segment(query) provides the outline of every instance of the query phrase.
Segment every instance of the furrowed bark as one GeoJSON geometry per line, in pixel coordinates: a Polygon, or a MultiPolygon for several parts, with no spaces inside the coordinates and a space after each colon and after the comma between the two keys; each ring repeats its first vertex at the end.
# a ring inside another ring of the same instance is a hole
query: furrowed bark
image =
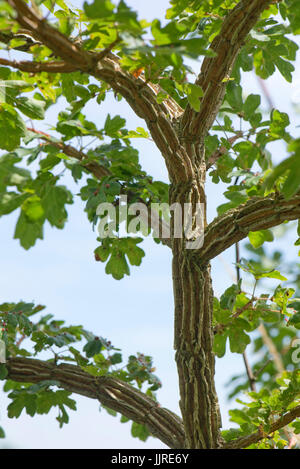
{"type": "MultiPolygon", "coordinates": [[[[220,430],[221,422],[218,401],[215,389],[214,379],[215,367],[214,363],[212,321],[213,309],[213,294],[210,275],[209,256],[202,260],[203,248],[198,251],[186,250],[182,240],[173,239],[173,276],[175,307],[175,348],[180,387],[180,405],[185,428],[187,448],[216,448],[220,446],[220,430]]],[[[229,77],[232,67],[245,38],[256,22],[264,8],[268,5],[270,1],[256,0],[249,2],[242,0],[224,21],[221,33],[213,42],[211,48],[216,53],[216,57],[204,59],[201,73],[196,83],[203,88],[204,94],[201,104],[200,112],[196,112],[188,106],[179,122],[178,133],[182,145],[189,156],[193,172],[186,181],[171,185],[170,203],[178,202],[182,206],[188,202],[206,204],[204,187],[206,174],[206,169],[203,139],[214,121],[224,96],[226,85],[224,78],[229,77]]],[[[210,239],[212,243],[219,239],[220,233],[210,239]]]]}
{"type": "Polygon", "coordinates": [[[7,361],[6,365],[8,372],[8,379],[18,382],[25,383],[39,383],[46,380],[54,380],[60,382],[60,387],[68,391],[97,400],[102,404],[136,422],[144,425],[148,428],[152,435],[158,438],[170,448],[182,448],[184,444],[184,431],[181,419],[172,412],[159,406],[159,404],[132,386],[122,381],[112,377],[106,376],[96,378],[87,373],[77,366],[68,364],[63,364],[57,365],[53,363],[27,358],[12,358],[7,361]]]}
{"type": "MultiPolygon", "coordinates": [[[[208,253],[212,253],[209,243],[218,243],[226,231],[215,231],[210,238],[210,231],[206,230],[204,239],[205,247],[195,251],[185,249],[184,240],[172,239],[173,259],[173,276],[175,311],[175,348],[180,387],[180,404],[185,430],[186,439],[185,444],[187,448],[217,448],[221,446],[220,432],[221,420],[214,380],[215,367],[214,363],[212,321],[213,311],[213,293],[211,282],[209,261],[213,256],[209,257],[208,253]],[[206,258],[202,257],[203,252],[207,253],[206,258]]],[[[230,77],[231,69],[247,35],[257,21],[261,13],[271,0],[256,0],[248,1],[242,0],[229,14],[225,20],[221,32],[213,42],[211,48],[217,55],[213,58],[205,58],[197,84],[202,87],[204,94],[201,103],[200,112],[196,112],[188,106],[179,122],[178,133],[181,143],[189,156],[193,171],[192,175],[178,184],[171,184],[170,203],[180,203],[183,208],[185,202],[206,204],[204,187],[206,174],[206,167],[203,140],[214,121],[224,97],[226,86],[225,78],[230,77]]],[[[239,240],[230,240],[231,245],[239,240]]],[[[222,246],[224,250],[228,246],[222,246]]]]}
{"type": "Polygon", "coordinates": [[[217,55],[212,58],[206,57],[203,62],[200,74],[195,83],[202,88],[204,94],[201,100],[201,105],[199,113],[195,111],[189,106],[187,107],[182,118],[182,123],[183,133],[186,137],[193,141],[201,140],[206,134],[212,125],[216,117],[223,100],[225,94],[227,81],[230,77],[233,65],[248,34],[258,20],[261,14],[264,10],[273,0],[241,0],[224,20],[223,25],[219,34],[213,41],[210,48],[217,55]]]}
{"type": "Polygon", "coordinates": [[[247,237],[250,231],[256,231],[270,228],[279,225],[285,221],[296,220],[300,218],[300,195],[298,194],[288,200],[281,196],[274,193],[267,197],[252,197],[250,200],[236,208],[228,211],[223,215],[218,217],[206,227],[205,231],[203,247],[197,251],[191,252],[191,257],[193,257],[199,266],[206,263],[239,241],[247,237]]]}
{"type": "MultiPolygon", "coordinates": [[[[215,363],[214,355],[212,350],[213,344],[212,318],[213,312],[213,295],[209,265],[203,265],[201,269],[197,269],[186,248],[186,242],[184,238],[173,238],[172,242],[173,256],[173,281],[175,312],[175,340],[174,344],[180,387],[180,406],[184,423],[186,439],[185,448],[200,448],[205,449],[218,447],[220,438],[219,431],[221,425],[219,407],[214,383],[215,363]]],[[[188,150],[190,155],[194,155],[193,162],[199,171],[192,181],[171,186],[170,193],[170,203],[179,203],[184,214],[184,204],[189,203],[194,206],[201,203],[205,206],[204,182],[205,178],[204,146],[193,147],[194,153],[189,146],[188,150]]]]}
{"type": "Polygon", "coordinates": [[[185,448],[211,449],[219,447],[219,432],[221,424],[218,401],[214,385],[215,363],[214,355],[212,351],[213,342],[212,325],[213,303],[213,295],[210,277],[210,267],[208,266],[199,271],[195,270],[194,265],[180,251],[174,255],[173,267],[174,285],[174,292],[177,306],[175,310],[175,340],[176,358],[180,387],[180,406],[184,423],[186,435],[185,448]]]}

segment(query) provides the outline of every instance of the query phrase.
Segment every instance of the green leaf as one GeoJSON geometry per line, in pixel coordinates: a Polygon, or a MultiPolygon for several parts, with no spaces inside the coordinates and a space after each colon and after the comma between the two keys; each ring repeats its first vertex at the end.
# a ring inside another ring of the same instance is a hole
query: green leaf
{"type": "Polygon", "coordinates": [[[271,114],[271,122],[269,132],[270,134],[274,139],[283,138],[285,137],[286,130],[285,130],[288,125],[290,124],[290,120],[288,115],[275,109],[274,109],[271,114]]]}
{"type": "Polygon", "coordinates": [[[186,85],[186,89],[188,101],[192,108],[197,112],[199,112],[201,103],[200,99],[203,95],[203,91],[201,87],[197,85],[190,83],[186,85]]]}
{"type": "Polygon", "coordinates": [[[213,348],[214,352],[217,356],[217,357],[221,358],[225,355],[226,349],[226,344],[228,336],[228,334],[224,332],[223,333],[217,334],[214,337],[214,343],[213,348]]]}
{"type": "Polygon", "coordinates": [[[229,330],[228,336],[229,334],[230,349],[232,353],[243,353],[245,350],[247,346],[251,341],[249,336],[245,333],[242,327],[238,327],[235,321],[235,326],[232,326],[229,330]]]}
{"type": "Polygon", "coordinates": [[[109,408],[109,407],[102,405],[102,406],[106,411],[109,415],[114,416],[114,417],[117,416],[117,412],[114,410],[109,408]]]}
{"type": "MultiPolygon", "coordinates": [[[[39,392],[37,400],[37,414],[47,414],[52,407],[59,406],[57,407],[63,406],[67,406],[72,410],[76,410],[76,402],[68,396],[72,394],[65,390],[51,391],[53,390],[42,390],[42,392],[39,392]]],[[[47,384],[49,385],[53,384],[51,381],[47,384]]]]}
{"type": "Polygon", "coordinates": [[[238,85],[235,83],[230,81],[227,86],[226,97],[226,99],[231,106],[235,111],[242,111],[243,107],[242,89],[240,85],[238,85]]]}
{"type": "Polygon", "coordinates": [[[29,219],[26,215],[22,209],[16,225],[14,236],[14,239],[19,239],[22,247],[27,250],[34,245],[37,239],[43,239],[43,219],[38,219],[40,220],[34,222],[29,219]]]}
{"type": "Polygon", "coordinates": [[[71,73],[67,73],[69,74],[62,74],[61,79],[62,87],[62,91],[64,95],[69,103],[75,100],[77,96],[73,78],[71,73]]]}
{"type": "Polygon", "coordinates": [[[0,148],[9,151],[13,150],[19,146],[22,137],[25,136],[26,130],[25,124],[19,115],[12,106],[2,103],[0,106],[0,148]]]}
{"type": "Polygon", "coordinates": [[[69,417],[67,412],[66,411],[64,406],[62,405],[60,405],[59,408],[59,414],[57,418],[56,418],[59,423],[59,427],[62,428],[64,424],[70,423],[69,422],[69,417]]]}
{"type": "Polygon", "coordinates": [[[275,61],[275,63],[279,71],[284,78],[290,83],[292,82],[292,73],[294,72],[295,68],[291,63],[287,61],[282,59],[281,57],[277,57],[275,61]]]}
{"type": "Polygon", "coordinates": [[[297,420],[293,422],[292,427],[293,425],[294,432],[295,434],[299,434],[300,432],[300,419],[297,419],[297,420]]]}
{"type": "Polygon", "coordinates": [[[288,324],[289,325],[291,325],[298,329],[300,329],[300,312],[297,313],[292,316],[293,317],[289,319],[288,324]]]}
{"type": "Polygon", "coordinates": [[[86,343],[83,349],[85,352],[87,357],[90,358],[99,353],[100,353],[101,350],[103,346],[101,340],[98,338],[96,338],[86,343]]]}
{"type": "Polygon", "coordinates": [[[130,419],[126,417],[123,415],[121,415],[120,422],[123,423],[127,423],[130,419]]]}
{"type": "Polygon", "coordinates": [[[118,26],[122,31],[129,32],[136,35],[142,33],[143,30],[140,23],[137,18],[137,13],[127,6],[124,0],[121,0],[117,6],[117,10],[115,15],[115,19],[118,26]]]}
{"type": "Polygon", "coordinates": [[[5,380],[8,374],[8,371],[5,365],[6,364],[0,363],[0,380],[5,380]]]}
{"type": "Polygon", "coordinates": [[[69,347],[70,354],[71,352],[75,358],[76,361],[79,366],[86,366],[88,362],[88,359],[87,359],[81,355],[79,351],[78,351],[74,348],[73,347],[69,347]]]}
{"type": "Polygon", "coordinates": [[[20,91],[27,89],[32,89],[32,85],[23,80],[0,80],[0,89],[4,89],[6,93],[8,89],[9,91],[13,92],[16,96],[20,91]]]}
{"type": "Polygon", "coordinates": [[[267,278],[276,279],[284,281],[287,281],[287,278],[282,275],[279,271],[275,270],[273,270],[273,271],[261,273],[257,273],[256,276],[257,279],[262,278],[267,278]]]}
{"type": "Polygon", "coordinates": [[[262,33],[258,33],[257,31],[253,30],[250,33],[253,38],[258,41],[262,42],[266,42],[270,41],[270,38],[266,35],[262,33]]]}
{"type": "Polygon", "coordinates": [[[246,262],[243,258],[239,264],[236,264],[244,271],[249,273],[254,276],[257,281],[261,278],[272,278],[281,280],[286,281],[287,279],[283,276],[280,273],[280,272],[274,269],[269,271],[261,270],[259,266],[257,266],[252,262],[246,262]]]}
{"type": "Polygon", "coordinates": [[[255,111],[260,105],[261,101],[261,96],[252,94],[248,96],[244,104],[243,109],[245,114],[245,118],[248,120],[251,119],[255,111]]]}
{"type": "Polygon", "coordinates": [[[26,169],[16,167],[15,164],[19,162],[24,153],[21,149],[13,153],[9,153],[4,155],[0,157],[0,192],[6,192],[7,186],[15,186],[21,191],[24,185],[31,180],[30,173],[26,169]],[[21,157],[17,156],[17,153],[20,154],[21,157]]]}
{"type": "Polygon", "coordinates": [[[61,229],[64,225],[67,218],[67,212],[65,208],[66,204],[72,204],[72,196],[70,192],[63,186],[59,186],[48,184],[45,189],[43,193],[42,201],[42,205],[45,213],[45,216],[51,225],[61,229]]]}
{"type": "Polygon", "coordinates": [[[130,273],[128,265],[126,261],[125,254],[120,251],[116,250],[115,249],[112,253],[110,258],[106,265],[105,272],[112,275],[114,279],[118,280],[122,279],[125,275],[129,275],[130,273]]]}
{"type": "Polygon", "coordinates": [[[110,247],[102,245],[102,246],[97,247],[94,251],[94,253],[96,261],[98,261],[105,262],[108,258],[111,252],[111,251],[110,247]]]}
{"type": "Polygon", "coordinates": [[[135,422],[132,423],[131,431],[131,435],[136,438],[140,439],[142,441],[146,441],[150,435],[150,433],[145,425],[139,424],[135,422]]]}
{"type": "Polygon", "coordinates": [[[149,138],[149,134],[145,129],[141,127],[137,127],[135,132],[134,130],[129,131],[127,135],[122,138],[144,138],[148,139],[149,138]]]}
{"type": "Polygon", "coordinates": [[[295,292],[296,291],[292,288],[284,288],[279,285],[275,290],[274,295],[273,293],[272,301],[277,304],[280,308],[282,314],[286,314],[287,310],[287,306],[291,303],[291,299],[295,292]]]}
{"type": "Polygon", "coordinates": [[[245,411],[239,409],[235,409],[233,410],[229,410],[229,414],[231,417],[231,421],[236,423],[240,425],[244,423],[251,423],[251,419],[250,418],[246,413],[245,411]]]}
{"type": "Polygon", "coordinates": [[[62,161],[62,158],[60,158],[54,154],[52,154],[50,153],[46,158],[41,160],[39,164],[40,164],[41,170],[46,172],[52,169],[62,161]]]}
{"type": "Polygon", "coordinates": [[[18,418],[21,414],[24,408],[25,408],[27,414],[33,417],[35,414],[37,409],[37,405],[36,401],[37,397],[36,395],[32,395],[22,391],[19,393],[13,393],[8,396],[14,400],[9,404],[8,409],[8,418],[18,418]]]}
{"type": "Polygon", "coordinates": [[[110,363],[114,365],[122,362],[122,355],[120,353],[117,353],[113,354],[110,358],[110,363]]]}
{"type": "Polygon", "coordinates": [[[286,199],[290,199],[292,197],[299,191],[300,185],[300,168],[299,161],[297,161],[298,157],[295,157],[292,162],[289,169],[289,173],[287,178],[284,183],[282,188],[282,192],[286,199]]]}
{"type": "Polygon", "coordinates": [[[151,31],[155,40],[155,45],[161,46],[171,44],[174,42],[177,42],[180,37],[185,29],[184,25],[177,22],[169,22],[165,27],[161,27],[161,23],[158,19],[154,19],[151,26],[151,31]]]}
{"type": "Polygon", "coordinates": [[[144,251],[139,247],[136,245],[142,241],[142,239],[140,238],[133,238],[127,237],[129,238],[124,238],[119,240],[118,244],[117,244],[119,249],[126,254],[131,265],[133,265],[137,266],[141,264],[142,260],[142,259],[145,255],[144,251]]]}
{"type": "Polygon", "coordinates": [[[94,2],[89,5],[86,1],[84,4],[84,10],[86,14],[88,17],[93,19],[97,18],[101,19],[106,18],[112,16],[112,14],[114,10],[114,5],[109,1],[111,0],[94,0],[94,2]]]}
{"type": "Polygon", "coordinates": [[[17,208],[21,206],[23,203],[30,195],[29,193],[20,194],[13,192],[5,192],[0,194],[0,216],[11,213],[13,211],[17,208]]]}
{"type": "Polygon", "coordinates": [[[32,119],[44,119],[45,115],[45,110],[46,102],[44,101],[26,97],[20,97],[15,100],[15,104],[18,109],[24,114],[32,119]]]}
{"type": "Polygon", "coordinates": [[[227,288],[220,298],[220,305],[222,309],[228,309],[232,312],[236,299],[236,298],[240,291],[240,283],[238,284],[234,284],[227,288]]]}
{"type": "Polygon", "coordinates": [[[118,116],[114,116],[111,120],[110,114],[108,114],[105,123],[104,128],[105,134],[111,137],[115,137],[118,132],[121,128],[123,128],[126,123],[126,120],[117,115],[118,116]]]}
{"type": "Polygon", "coordinates": [[[270,242],[274,240],[274,236],[270,230],[260,230],[262,231],[250,232],[249,231],[248,237],[251,243],[254,248],[258,248],[263,245],[264,242],[266,241],[270,242]]]}
{"type": "Polygon", "coordinates": [[[41,199],[37,196],[34,195],[26,199],[22,206],[22,210],[30,221],[34,222],[44,218],[44,210],[41,203],[41,199]]]}

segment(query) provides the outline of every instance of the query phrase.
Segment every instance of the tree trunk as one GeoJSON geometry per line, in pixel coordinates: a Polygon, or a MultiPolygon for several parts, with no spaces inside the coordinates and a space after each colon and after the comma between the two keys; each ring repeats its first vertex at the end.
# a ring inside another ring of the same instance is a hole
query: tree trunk
{"type": "MultiPolygon", "coordinates": [[[[215,358],[213,352],[213,332],[212,327],[213,305],[213,294],[210,270],[208,262],[199,268],[192,259],[191,252],[186,246],[186,239],[172,238],[173,263],[173,281],[175,308],[175,340],[176,360],[179,378],[180,394],[180,406],[184,424],[186,438],[185,447],[199,449],[215,448],[219,446],[221,421],[214,380],[215,368],[215,358]]],[[[185,203],[191,203],[194,218],[197,203],[202,203],[206,213],[204,185],[206,174],[203,145],[186,145],[186,149],[193,167],[194,175],[192,180],[171,186],[170,193],[170,203],[180,203],[183,212],[185,203]]]]}

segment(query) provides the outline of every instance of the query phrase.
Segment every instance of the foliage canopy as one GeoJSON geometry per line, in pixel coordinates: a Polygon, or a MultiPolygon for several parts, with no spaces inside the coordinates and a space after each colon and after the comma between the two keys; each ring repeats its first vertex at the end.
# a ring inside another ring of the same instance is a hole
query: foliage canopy
{"type": "MultiPolygon", "coordinates": [[[[279,109],[265,110],[259,94],[244,94],[242,79],[252,71],[263,81],[277,71],[291,84],[298,45],[294,37],[300,33],[300,10],[298,0],[240,0],[171,0],[164,20],[145,21],[123,1],[97,0],[75,7],[62,0],[0,1],[0,150],[0,217],[19,211],[14,236],[25,250],[44,237],[44,223],[63,230],[68,217],[68,207],[78,195],[85,203],[85,211],[93,229],[99,221],[98,205],[106,202],[118,207],[121,196],[126,196],[129,204],[143,203],[148,207],[155,203],[168,203],[176,188],[196,179],[202,170],[214,184],[226,183],[226,202],[218,207],[218,217],[206,227],[204,247],[189,254],[188,260],[200,271],[217,255],[248,236],[248,260],[236,258],[238,280],[218,298],[213,298],[213,318],[206,332],[214,337],[212,353],[221,358],[225,355],[228,343],[231,352],[243,354],[250,343],[254,344],[254,366],[236,378],[231,383],[231,397],[238,396],[240,407],[229,412],[235,429],[224,430],[214,443],[204,434],[197,443],[189,435],[188,418],[183,409],[183,420],[158,405],[155,394],[162,384],[155,374],[151,357],[140,354],[130,356],[127,363],[123,363],[121,352],[108,341],[78,326],[70,326],[48,314],[40,314],[45,307],[24,302],[0,304],[1,338],[7,349],[7,363],[0,364],[0,376],[11,400],[7,416],[18,419],[23,410],[31,416],[48,413],[52,407],[57,407],[59,426],[69,422],[68,409],[76,410],[72,392],[95,398],[112,414],[121,413],[121,421],[132,420],[132,435],[145,441],[151,433],[171,447],[282,448],[299,444],[300,420],[299,332],[300,327],[299,262],[283,266],[283,253],[265,247],[274,240],[274,226],[281,225],[284,234],[293,225],[286,223],[300,218],[300,139],[294,136],[289,116],[279,109]],[[92,119],[86,108],[91,104],[101,106],[110,92],[117,101],[125,100],[146,125],[133,130],[122,116],[108,114],[101,129],[92,119]],[[152,139],[164,157],[171,184],[156,180],[141,167],[134,139],[152,139]],[[57,120],[45,131],[47,115],[58,108],[57,120]],[[67,187],[69,174],[79,188],[76,195],[67,187]],[[278,160],[273,142],[280,142],[285,156],[278,160]],[[264,278],[275,280],[273,291],[264,290],[264,278]],[[249,294],[244,281],[251,278],[255,288],[249,294]],[[35,360],[44,351],[50,352],[48,361],[35,360]],[[200,63],[201,73],[195,80],[194,61],[200,63]],[[247,398],[241,400],[240,391],[247,391],[247,398]],[[146,417],[154,405],[153,417],[146,417]]],[[[94,259],[105,264],[105,272],[118,281],[130,273],[130,266],[140,266],[144,256],[142,246],[143,236],[151,234],[140,223],[138,236],[117,236],[122,219],[118,219],[111,238],[98,238],[94,259]]],[[[176,258],[176,243],[159,237],[154,240],[171,247],[176,258]]],[[[294,245],[300,245],[300,227],[294,245]]]]}

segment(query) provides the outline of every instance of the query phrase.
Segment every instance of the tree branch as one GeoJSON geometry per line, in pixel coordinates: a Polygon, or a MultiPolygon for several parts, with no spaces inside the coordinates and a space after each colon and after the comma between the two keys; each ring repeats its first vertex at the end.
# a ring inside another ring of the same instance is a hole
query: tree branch
{"type": "MultiPolygon", "coordinates": [[[[228,152],[228,148],[224,145],[222,145],[210,156],[206,163],[206,170],[210,169],[222,156],[228,152]]],[[[234,144],[236,140],[238,140],[243,135],[242,132],[237,132],[237,134],[227,139],[227,141],[230,145],[230,146],[234,144]]]]}
{"type": "Polygon", "coordinates": [[[90,158],[83,152],[70,145],[64,143],[56,140],[48,134],[44,132],[36,130],[32,128],[28,128],[26,129],[39,135],[40,139],[46,142],[46,144],[53,146],[60,150],[65,154],[76,159],[81,162],[83,167],[84,167],[93,174],[96,178],[100,180],[104,177],[110,175],[109,170],[105,167],[96,162],[92,161],[88,162],[84,162],[90,158]]]}
{"type": "Polygon", "coordinates": [[[158,438],[170,448],[184,448],[184,431],[182,422],[180,418],[172,412],[159,406],[159,404],[132,386],[118,379],[108,376],[104,376],[96,378],[85,372],[78,366],[67,364],[63,364],[57,365],[53,363],[27,358],[11,358],[6,363],[8,374],[7,379],[23,383],[38,383],[47,380],[55,380],[60,383],[60,387],[68,391],[97,400],[103,405],[120,413],[130,419],[146,426],[153,436],[158,438]]]}
{"type": "MultiPolygon", "coordinates": [[[[50,135],[42,131],[31,128],[26,129],[37,134],[47,144],[57,148],[65,154],[78,160],[82,165],[86,169],[92,174],[94,175],[96,179],[100,180],[104,177],[111,176],[109,169],[95,161],[89,161],[89,157],[83,151],[79,150],[72,146],[56,140],[50,135]]],[[[164,232],[163,227],[163,221],[161,217],[158,220],[158,225],[157,230],[158,234],[161,233],[161,236],[158,236],[163,245],[165,245],[171,248],[171,240],[162,236],[164,232]]],[[[148,226],[152,226],[151,209],[151,205],[149,208],[147,223],[148,221],[148,226]]],[[[140,202],[145,203],[141,199],[140,202]]]]}
{"type": "MultiPolygon", "coordinates": [[[[54,54],[68,64],[109,84],[115,92],[121,94],[139,117],[145,120],[154,141],[165,158],[170,177],[174,181],[180,181],[186,179],[193,174],[191,162],[181,144],[171,120],[182,114],[182,108],[170,97],[161,103],[157,103],[157,96],[161,89],[158,85],[148,82],[142,74],[138,78],[121,68],[119,59],[109,50],[105,50],[105,54],[86,51],[54,28],[44,19],[39,18],[33,10],[21,0],[6,0],[17,12],[16,20],[21,26],[33,34],[39,41],[52,50],[54,54]]],[[[54,63],[48,63],[47,67],[52,68],[54,63]]],[[[60,64],[61,70],[64,67],[60,64]]],[[[28,67],[28,64],[22,66],[28,67]]]]}
{"type": "Polygon", "coordinates": [[[207,56],[203,62],[200,74],[194,83],[202,88],[204,94],[201,103],[200,111],[196,112],[189,105],[185,111],[182,120],[182,124],[183,134],[191,140],[201,140],[207,133],[214,121],[221,105],[224,97],[227,82],[238,54],[245,41],[246,37],[260,17],[260,15],[268,6],[273,0],[241,0],[224,20],[223,25],[219,34],[213,41],[210,47],[211,51],[215,52],[216,56],[211,58],[207,56]]]}
{"type": "Polygon", "coordinates": [[[279,195],[274,194],[267,197],[252,197],[250,200],[236,208],[230,210],[218,217],[209,224],[205,230],[203,247],[196,251],[190,251],[190,255],[195,259],[196,263],[202,265],[208,262],[237,242],[247,237],[250,232],[266,229],[279,225],[285,221],[296,220],[300,218],[300,193],[288,200],[279,195]]]}
{"type": "MultiPolygon", "coordinates": [[[[248,379],[249,384],[251,391],[256,392],[256,379],[253,372],[252,368],[249,362],[246,350],[244,350],[243,355],[243,359],[248,379]]],[[[235,251],[236,273],[236,280],[238,284],[241,279],[240,272],[240,252],[239,245],[238,241],[235,245],[235,251]]],[[[238,311],[234,314],[241,314],[242,310],[252,304],[253,300],[254,299],[250,299],[248,303],[238,311]]],[[[238,178],[237,176],[235,183],[236,185],[238,182],[238,178]]]]}
{"type": "Polygon", "coordinates": [[[276,431],[281,429],[286,426],[292,422],[297,418],[300,417],[300,405],[299,405],[286,413],[271,425],[270,430],[267,436],[261,429],[251,435],[244,437],[242,437],[225,444],[222,449],[239,449],[246,448],[253,444],[257,443],[263,439],[267,437],[276,431]]]}
{"type": "Polygon", "coordinates": [[[284,364],[281,356],[277,349],[277,348],[272,339],[269,335],[263,323],[261,323],[258,328],[258,329],[260,333],[264,344],[267,348],[271,356],[278,373],[278,375],[281,375],[285,370],[284,364]]]}
{"type": "Polygon", "coordinates": [[[12,33],[11,31],[0,31],[0,42],[4,43],[5,44],[9,44],[11,40],[17,38],[17,39],[21,39],[24,43],[20,45],[13,47],[8,46],[9,49],[12,49],[24,52],[29,52],[31,47],[35,45],[41,45],[41,43],[34,40],[34,38],[29,35],[27,30],[20,30],[16,33],[12,33]]]}
{"type": "Polygon", "coordinates": [[[78,66],[62,61],[42,62],[22,61],[8,60],[0,57],[0,65],[8,66],[19,70],[24,72],[33,73],[33,74],[42,72],[55,73],[69,73],[80,69],[78,66]]]}

